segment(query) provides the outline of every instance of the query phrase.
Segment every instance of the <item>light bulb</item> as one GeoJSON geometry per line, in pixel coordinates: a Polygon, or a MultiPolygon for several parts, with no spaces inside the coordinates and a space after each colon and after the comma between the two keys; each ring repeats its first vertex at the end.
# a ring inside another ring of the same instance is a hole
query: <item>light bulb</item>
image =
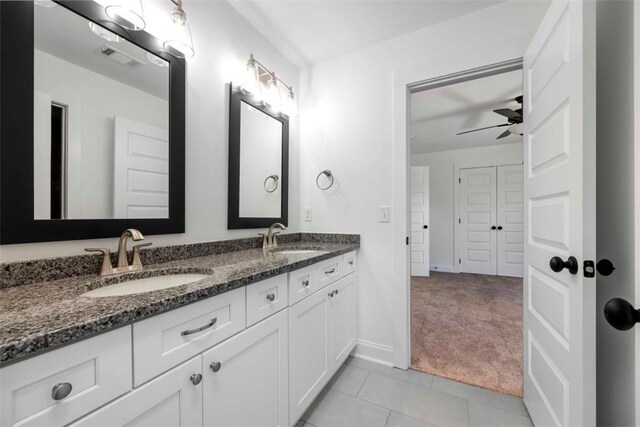
{"type": "Polygon", "coordinates": [[[267,85],[266,92],[265,100],[271,107],[274,111],[280,112],[282,107],[281,96],[280,98],[280,93],[275,75],[273,72],[272,76],[267,85]]]}
{"type": "Polygon", "coordinates": [[[163,45],[166,51],[176,57],[181,58],[192,58],[195,54],[189,22],[185,11],[183,10],[181,1],[180,0],[170,14],[172,20],[172,24],[169,32],[169,36],[163,45]]]}
{"type": "Polygon", "coordinates": [[[126,29],[136,31],[141,31],[146,27],[146,23],[144,17],[143,9],[141,0],[111,0],[105,7],[105,12],[112,20],[116,24],[126,29]]]}
{"type": "Polygon", "coordinates": [[[247,63],[242,83],[242,89],[252,94],[256,95],[260,90],[260,84],[258,78],[258,72],[257,65],[252,54],[247,62],[247,63]]]}
{"type": "Polygon", "coordinates": [[[284,113],[289,117],[290,117],[294,116],[297,112],[297,106],[294,94],[291,87],[290,89],[289,87],[289,91],[284,101],[283,102],[283,113],[284,113]]]}

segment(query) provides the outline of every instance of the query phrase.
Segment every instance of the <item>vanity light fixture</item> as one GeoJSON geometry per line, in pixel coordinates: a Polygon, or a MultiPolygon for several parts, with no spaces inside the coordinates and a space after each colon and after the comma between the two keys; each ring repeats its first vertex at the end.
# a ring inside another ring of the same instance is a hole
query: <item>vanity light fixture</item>
{"type": "Polygon", "coordinates": [[[176,57],[181,58],[191,58],[195,54],[189,22],[185,11],[182,6],[182,0],[169,0],[175,5],[174,9],[170,13],[172,24],[170,29],[169,36],[163,45],[166,51],[176,57]]]}
{"type": "Polygon", "coordinates": [[[247,63],[245,77],[241,88],[246,92],[250,93],[256,98],[267,103],[274,110],[285,114],[290,117],[296,113],[296,106],[295,97],[292,86],[289,86],[277,77],[275,73],[271,71],[265,66],[254,58],[252,53],[247,63]],[[282,90],[286,91],[286,96],[282,96],[282,90]]]}
{"type": "Polygon", "coordinates": [[[142,4],[142,0],[110,0],[108,4],[105,7],[105,12],[114,23],[125,29],[135,31],[142,31],[146,26],[142,4]]]}
{"type": "Polygon", "coordinates": [[[168,67],[169,63],[166,61],[150,52],[147,52],[145,55],[148,61],[153,64],[160,67],[168,67]]]}

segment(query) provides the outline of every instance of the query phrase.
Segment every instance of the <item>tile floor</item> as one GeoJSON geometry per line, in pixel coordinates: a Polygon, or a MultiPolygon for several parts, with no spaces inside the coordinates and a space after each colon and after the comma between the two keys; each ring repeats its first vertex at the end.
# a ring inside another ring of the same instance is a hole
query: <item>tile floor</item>
{"type": "Polygon", "coordinates": [[[404,371],[356,358],[349,358],[295,427],[383,426],[396,427],[404,426],[497,427],[510,427],[533,426],[524,404],[521,399],[508,395],[491,391],[413,370],[404,371]]]}

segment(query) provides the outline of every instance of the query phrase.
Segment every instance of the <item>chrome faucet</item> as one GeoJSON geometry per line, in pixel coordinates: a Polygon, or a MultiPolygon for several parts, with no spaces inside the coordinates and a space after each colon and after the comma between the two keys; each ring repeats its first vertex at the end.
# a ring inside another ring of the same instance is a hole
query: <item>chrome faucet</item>
{"type": "Polygon", "coordinates": [[[122,234],[119,240],[117,258],[117,264],[115,268],[111,265],[110,250],[105,248],[86,248],[85,251],[90,252],[101,252],[103,256],[101,268],[99,274],[100,276],[139,270],[143,268],[140,256],[140,248],[149,246],[153,243],[145,243],[137,245],[133,247],[133,256],[131,265],[128,263],[127,254],[127,243],[129,236],[135,241],[145,240],[141,232],[135,229],[127,229],[122,234]]]}
{"type": "Polygon", "coordinates": [[[259,233],[263,238],[263,249],[271,249],[277,247],[277,240],[276,236],[280,232],[275,232],[274,229],[286,230],[287,227],[280,223],[273,223],[269,228],[267,234],[259,233]]]}

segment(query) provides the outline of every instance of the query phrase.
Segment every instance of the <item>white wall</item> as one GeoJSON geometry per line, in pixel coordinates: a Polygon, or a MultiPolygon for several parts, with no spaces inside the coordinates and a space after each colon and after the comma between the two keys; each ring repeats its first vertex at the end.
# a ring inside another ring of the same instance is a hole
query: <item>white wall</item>
{"type": "Polygon", "coordinates": [[[450,65],[453,72],[523,56],[533,34],[548,5],[542,2],[504,2],[504,3],[317,64],[301,71],[301,149],[302,207],[313,208],[313,222],[303,224],[304,231],[353,232],[362,234],[359,256],[359,353],[393,364],[396,334],[400,334],[400,320],[396,320],[401,293],[405,291],[403,279],[392,277],[394,243],[405,237],[393,235],[395,213],[391,211],[391,223],[379,223],[378,218],[379,206],[390,206],[394,199],[393,158],[394,154],[393,93],[394,80],[406,70],[428,70],[443,62],[450,65]],[[322,169],[331,169],[336,177],[336,185],[330,191],[322,192],[315,185],[315,177],[322,169]]]}
{"type": "Polygon", "coordinates": [[[429,166],[430,174],[430,191],[429,195],[430,203],[429,223],[430,237],[430,270],[455,272],[454,235],[455,220],[454,215],[454,188],[456,184],[454,174],[454,162],[461,162],[470,165],[476,160],[493,160],[497,166],[507,159],[523,159],[522,142],[502,145],[411,155],[411,166],[429,166]]]}
{"type": "MultiPolygon", "coordinates": [[[[186,234],[152,236],[147,239],[157,245],[163,245],[254,236],[259,230],[227,230],[228,116],[229,96],[227,82],[240,80],[250,53],[254,53],[257,59],[277,72],[278,76],[299,91],[298,69],[227,3],[220,1],[207,2],[188,0],[183,3],[190,20],[196,54],[187,64],[186,99],[186,234]]],[[[103,239],[0,246],[0,262],[77,254],[83,253],[83,248],[98,246],[116,248],[116,238],[103,239]]],[[[290,146],[289,231],[299,231],[299,144],[298,119],[292,118],[290,122],[290,146]]],[[[170,8],[170,2],[166,1],[162,5],[170,8]]]]}
{"type": "MultiPolygon", "coordinates": [[[[623,332],[616,330],[607,323],[602,313],[603,307],[610,298],[623,298],[634,304],[638,279],[634,270],[638,261],[634,238],[639,232],[635,229],[634,192],[634,169],[639,167],[634,161],[634,128],[634,71],[637,85],[639,81],[638,70],[634,70],[634,2],[628,1],[598,2],[597,13],[597,184],[597,204],[596,215],[597,225],[596,246],[597,260],[605,258],[612,261],[616,269],[609,277],[596,274],[596,293],[597,321],[596,325],[597,397],[597,425],[602,426],[636,425],[636,393],[640,384],[636,384],[635,366],[636,354],[639,350],[633,336],[640,328],[623,332]]],[[[640,123],[635,123],[635,133],[639,130],[640,123]]],[[[636,1],[635,8],[640,7],[636,1]]]]}
{"type": "MultiPolygon", "coordinates": [[[[68,106],[68,145],[70,153],[80,153],[80,159],[71,156],[67,165],[71,184],[67,196],[69,207],[68,218],[76,219],[113,218],[113,210],[114,120],[114,116],[122,116],[132,120],[168,130],[169,113],[167,101],[158,97],[41,51],[35,49],[34,62],[34,86],[36,90],[50,95],[51,101],[62,103],[68,106]]],[[[45,138],[39,141],[35,137],[34,146],[50,146],[50,134],[49,139],[45,138]]],[[[168,71],[152,65],[150,72],[163,72],[168,80],[168,71]]],[[[34,122],[39,122],[38,118],[34,116],[34,122]]]]}

